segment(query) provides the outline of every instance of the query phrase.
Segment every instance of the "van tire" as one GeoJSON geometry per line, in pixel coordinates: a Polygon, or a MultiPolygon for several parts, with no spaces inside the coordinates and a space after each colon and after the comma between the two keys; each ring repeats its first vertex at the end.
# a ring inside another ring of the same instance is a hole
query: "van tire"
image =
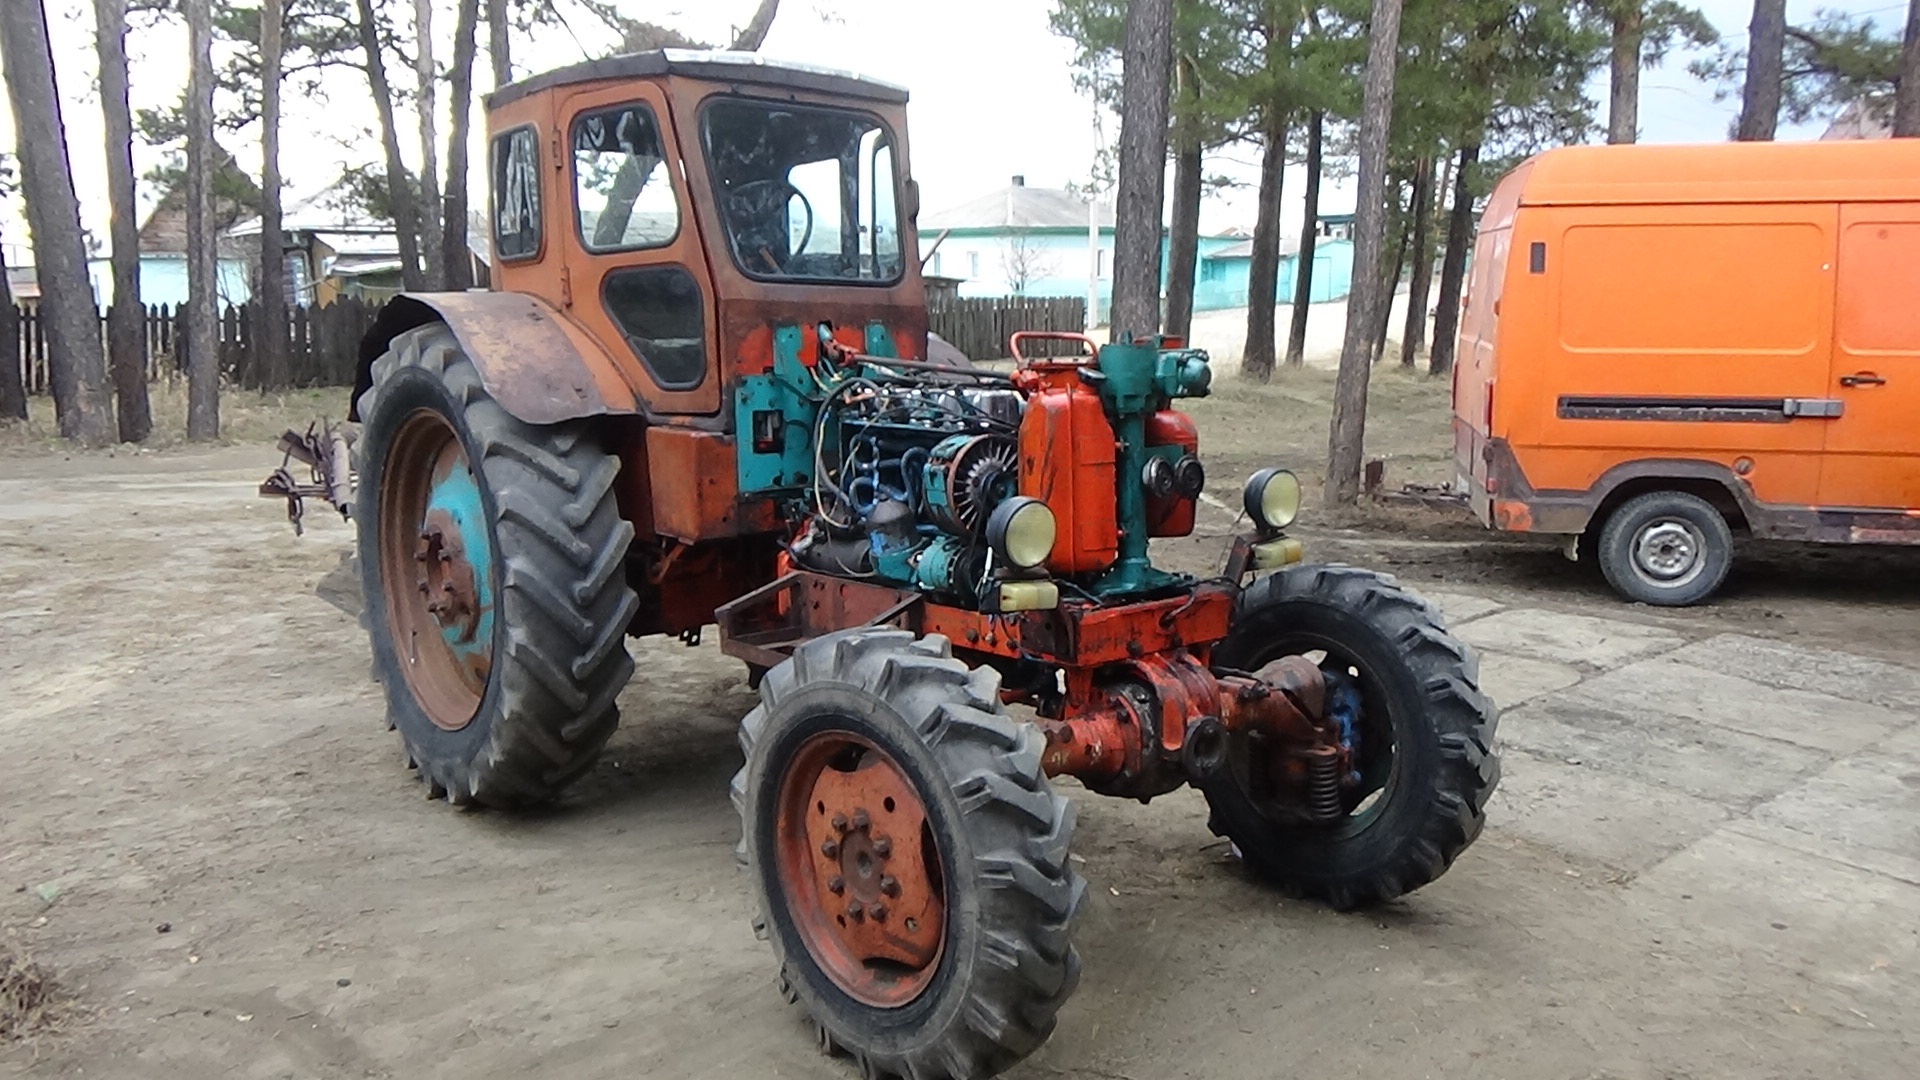
{"type": "Polygon", "coordinates": [[[1608,517],[1598,537],[1598,562],[1609,584],[1626,599],[1657,606],[1686,606],[1700,603],[1715,593],[1724,581],[1732,562],[1732,530],[1722,513],[1704,498],[1684,492],[1662,491],[1640,495],[1623,503],[1608,517]]]}

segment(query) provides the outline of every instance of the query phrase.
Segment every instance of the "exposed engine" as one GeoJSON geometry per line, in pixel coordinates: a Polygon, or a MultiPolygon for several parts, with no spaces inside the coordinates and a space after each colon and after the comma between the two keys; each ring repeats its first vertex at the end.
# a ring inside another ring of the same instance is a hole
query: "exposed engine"
{"type": "Polygon", "coordinates": [[[1103,346],[1096,355],[1028,359],[1011,375],[864,355],[838,345],[822,327],[818,363],[788,368],[809,381],[805,412],[754,409],[755,445],[792,447],[794,440],[776,438],[771,426],[780,415],[804,416],[809,462],[785,461],[785,473],[807,477],[791,554],[799,565],[826,574],[876,580],[987,614],[1054,607],[1062,591],[1101,601],[1185,587],[1191,579],[1152,567],[1147,538],[1189,534],[1204,478],[1192,419],[1170,407],[1172,398],[1205,394],[1210,376],[1204,353],[1146,343],[1103,346]]]}
{"type": "Polygon", "coordinates": [[[790,549],[800,565],[835,575],[880,579],[938,596],[974,602],[987,595],[998,566],[985,534],[991,515],[1019,492],[1019,434],[1026,398],[1006,377],[986,372],[929,375],[872,368],[833,387],[820,406],[815,423],[811,522],[790,549]]]}

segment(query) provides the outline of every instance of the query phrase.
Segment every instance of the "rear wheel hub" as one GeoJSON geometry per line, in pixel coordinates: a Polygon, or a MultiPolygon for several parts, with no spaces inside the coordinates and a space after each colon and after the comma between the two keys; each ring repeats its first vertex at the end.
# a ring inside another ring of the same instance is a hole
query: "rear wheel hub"
{"type": "Polygon", "coordinates": [[[493,666],[493,564],[491,538],[478,480],[454,429],[440,413],[422,408],[403,421],[384,463],[378,528],[387,617],[411,692],[434,726],[458,731],[470,723],[484,696],[493,666]]]}

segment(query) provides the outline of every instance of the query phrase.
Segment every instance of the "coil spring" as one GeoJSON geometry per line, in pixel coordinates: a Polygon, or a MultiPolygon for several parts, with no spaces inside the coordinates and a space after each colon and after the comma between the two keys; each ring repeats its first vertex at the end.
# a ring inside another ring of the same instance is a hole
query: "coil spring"
{"type": "Polygon", "coordinates": [[[1332,822],[1343,818],[1346,814],[1339,787],[1339,776],[1337,756],[1333,752],[1311,753],[1307,760],[1307,811],[1312,820],[1320,822],[1332,822]]]}

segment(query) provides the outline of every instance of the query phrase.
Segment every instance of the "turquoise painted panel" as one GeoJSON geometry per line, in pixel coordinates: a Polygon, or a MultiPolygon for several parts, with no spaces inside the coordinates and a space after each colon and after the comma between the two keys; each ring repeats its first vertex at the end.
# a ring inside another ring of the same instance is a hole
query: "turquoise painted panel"
{"type": "Polygon", "coordinates": [[[744,376],[735,395],[738,487],[742,494],[801,487],[811,482],[814,408],[810,395],[815,388],[812,374],[799,360],[806,332],[797,325],[783,325],[774,329],[774,370],[768,375],[744,376]],[[772,428],[776,449],[756,449],[759,437],[772,428]]]}

